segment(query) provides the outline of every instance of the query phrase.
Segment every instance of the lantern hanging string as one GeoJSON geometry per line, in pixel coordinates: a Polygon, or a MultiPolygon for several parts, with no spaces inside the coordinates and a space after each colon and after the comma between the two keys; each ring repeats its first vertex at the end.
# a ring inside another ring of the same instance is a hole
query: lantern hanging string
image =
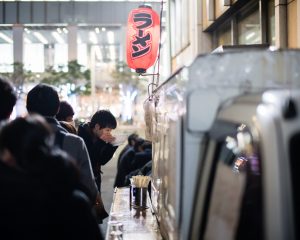
{"type": "MultiPolygon", "coordinates": [[[[155,65],[157,64],[158,67],[157,72],[158,73],[157,77],[156,86],[160,85],[159,84],[159,79],[160,65],[159,67],[160,63],[160,57],[161,47],[162,31],[162,20],[163,8],[163,4],[164,4],[163,0],[161,2],[160,17],[160,37],[159,44],[158,53],[158,57],[155,65]]],[[[153,83],[154,81],[154,75],[153,77],[153,83]]]]}

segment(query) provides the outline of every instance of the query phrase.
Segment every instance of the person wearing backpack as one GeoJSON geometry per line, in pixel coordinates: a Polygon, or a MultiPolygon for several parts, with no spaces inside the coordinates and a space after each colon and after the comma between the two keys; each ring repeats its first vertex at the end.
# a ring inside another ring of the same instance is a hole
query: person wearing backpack
{"type": "Polygon", "coordinates": [[[92,170],[89,155],[86,146],[82,138],[76,135],[67,132],[60,124],[55,117],[59,110],[60,101],[59,98],[58,93],[55,88],[47,84],[38,84],[29,91],[27,95],[26,106],[27,110],[29,114],[36,113],[42,115],[50,125],[55,134],[55,141],[57,146],[68,153],[72,157],[76,160],[76,163],[80,171],[80,182],[83,190],[90,199],[93,204],[96,204],[99,197],[99,193],[96,185],[94,180],[94,176],[92,170]]]}

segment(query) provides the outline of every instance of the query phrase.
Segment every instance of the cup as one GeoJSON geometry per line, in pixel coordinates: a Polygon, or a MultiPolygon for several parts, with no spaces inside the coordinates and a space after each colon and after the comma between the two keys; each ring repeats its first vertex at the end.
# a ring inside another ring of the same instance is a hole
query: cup
{"type": "Polygon", "coordinates": [[[112,240],[119,240],[123,239],[123,229],[124,231],[123,223],[122,223],[118,221],[112,220],[114,221],[109,221],[108,224],[109,228],[108,226],[109,232],[109,239],[112,240]]]}
{"type": "Polygon", "coordinates": [[[112,212],[111,214],[110,212],[110,220],[113,221],[121,221],[124,215],[116,212],[112,212]]]}

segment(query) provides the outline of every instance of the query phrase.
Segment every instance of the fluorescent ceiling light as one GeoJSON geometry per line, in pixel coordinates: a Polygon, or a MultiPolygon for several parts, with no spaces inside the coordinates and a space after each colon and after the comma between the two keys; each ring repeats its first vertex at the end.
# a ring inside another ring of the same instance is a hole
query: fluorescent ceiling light
{"type": "Polygon", "coordinates": [[[63,30],[63,31],[66,35],[68,32],[67,28],[64,27],[63,30]]]}
{"type": "Polygon", "coordinates": [[[40,33],[39,32],[35,32],[33,33],[36,38],[41,42],[44,44],[48,44],[48,42],[46,38],[40,33]]]}
{"type": "Polygon", "coordinates": [[[60,33],[62,33],[62,30],[59,28],[57,28],[57,32],[60,33]]]}
{"type": "Polygon", "coordinates": [[[96,33],[100,33],[100,29],[97,27],[96,26],[95,31],[96,33]]]}
{"type": "Polygon", "coordinates": [[[53,31],[52,33],[51,33],[54,38],[55,38],[57,42],[61,44],[65,44],[65,41],[64,40],[58,32],[53,31]]]}
{"type": "Polygon", "coordinates": [[[24,40],[25,43],[27,44],[31,44],[32,43],[29,39],[25,37],[24,40]]]}
{"type": "Polygon", "coordinates": [[[98,44],[98,40],[96,35],[94,31],[90,31],[89,34],[89,40],[94,44],[98,44]]]}
{"type": "Polygon", "coordinates": [[[110,44],[114,44],[114,32],[110,31],[108,31],[107,34],[108,43],[110,44]]]}
{"type": "Polygon", "coordinates": [[[107,30],[105,29],[107,28],[103,27],[101,29],[103,32],[107,30]]]}
{"type": "Polygon", "coordinates": [[[0,37],[4,40],[11,44],[13,43],[13,40],[9,37],[3,33],[0,32],[0,37]]]}

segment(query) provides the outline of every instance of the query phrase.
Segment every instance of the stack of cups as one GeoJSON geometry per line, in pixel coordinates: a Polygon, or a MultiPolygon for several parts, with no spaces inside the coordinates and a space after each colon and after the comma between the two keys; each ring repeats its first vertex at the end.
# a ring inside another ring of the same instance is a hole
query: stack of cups
{"type": "Polygon", "coordinates": [[[123,225],[122,223],[118,221],[113,220],[108,222],[109,230],[109,240],[122,240],[123,238],[123,225]]]}

